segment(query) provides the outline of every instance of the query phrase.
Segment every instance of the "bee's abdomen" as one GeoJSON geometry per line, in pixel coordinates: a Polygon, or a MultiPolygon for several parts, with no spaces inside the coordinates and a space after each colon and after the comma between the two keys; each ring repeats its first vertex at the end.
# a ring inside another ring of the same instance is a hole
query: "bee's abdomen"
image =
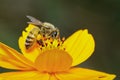
{"type": "Polygon", "coordinates": [[[25,42],[25,46],[27,50],[28,49],[32,46],[34,42],[36,37],[35,36],[35,35],[30,33],[27,37],[25,42]]]}

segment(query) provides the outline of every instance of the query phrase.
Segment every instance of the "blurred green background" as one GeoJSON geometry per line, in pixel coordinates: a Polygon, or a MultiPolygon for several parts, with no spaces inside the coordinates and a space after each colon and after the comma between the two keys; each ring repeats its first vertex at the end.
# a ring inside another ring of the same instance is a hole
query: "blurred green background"
{"type": "MultiPolygon", "coordinates": [[[[92,33],[95,39],[96,44],[96,48],[94,53],[88,60],[78,66],[83,67],[98,70],[110,73],[116,74],[117,76],[116,80],[120,80],[120,0],[0,0],[0,42],[2,42],[18,50],[19,52],[18,44],[17,40],[21,34],[21,31],[24,30],[27,25],[26,21],[27,22],[30,20],[26,18],[26,15],[30,15],[35,17],[42,21],[46,21],[51,23],[53,24],[60,29],[61,35],[62,38],[64,36],[67,37],[77,30],[80,29],[85,29],[85,28],[89,29],[89,32],[92,33]]],[[[0,68],[0,72],[6,71],[8,70],[4,69],[0,68]]]]}

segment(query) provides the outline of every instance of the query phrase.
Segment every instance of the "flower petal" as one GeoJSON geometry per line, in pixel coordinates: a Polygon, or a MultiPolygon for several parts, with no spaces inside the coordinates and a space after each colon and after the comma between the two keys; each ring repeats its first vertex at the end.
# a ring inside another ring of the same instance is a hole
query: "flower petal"
{"type": "Polygon", "coordinates": [[[94,40],[91,34],[89,34],[87,29],[83,30],[80,30],[76,32],[65,41],[64,44],[63,44],[66,49],[67,52],[71,55],[73,59],[73,63],[72,66],[78,65],[79,64],[83,62],[90,57],[94,50],[95,45],[94,40]]]}
{"type": "Polygon", "coordinates": [[[72,59],[70,55],[66,52],[62,50],[56,49],[51,49],[53,50],[49,50],[45,51],[36,58],[35,63],[35,64],[37,68],[40,72],[51,72],[49,73],[57,72],[61,72],[69,70],[69,68],[70,68],[72,63],[72,59]]]}
{"type": "Polygon", "coordinates": [[[36,46],[38,44],[34,44],[34,46],[31,46],[33,47],[29,50],[26,49],[25,44],[27,37],[32,29],[36,27],[35,25],[29,24],[27,28],[25,30],[27,31],[23,31],[22,34],[22,35],[19,39],[18,44],[19,42],[19,47],[21,50],[21,51],[24,55],[26,57],[32,61],[34,61],[39,54],[40,53],[40,49],[36,46]],[[35,47],[35,48],[34,49],[34,47],[35,47]]]}
{"type": "Polygon", "coordinates": [[[102,72],[92,70],[81,68],[75,68],[71,69],[68,73],[61,73],[63,74],[60,73],[56,74],[56,77],[60,79],[58,80],[113,80],[115,77],[115,75],[111,74],[109,74],[102,72]]]}
{"type": "Polygon", "coordinates": [[[12,69],[25,70],[29,70],[33,69],[33,63],[27,59],[21,54],[15,50],[9,47],[2,43],[0,43],[0,67],[2,67],[12,69]]]}
{"type": "Polygon", "coordinates": [[[49,77],[50,75],[46,73],[40,73],[36,71],[28,71],[24,72],[26,71],[23,71],[19,72],[13,72],[1,73],[0,76],[0,80],[49,80],[49,77]]]}
{"type": "Polygon", "coordinates": [[[48,79],[51,80],[61,80],[59,79],[54,75],[56,74],[51,74],[50,78],[48,79]]]}

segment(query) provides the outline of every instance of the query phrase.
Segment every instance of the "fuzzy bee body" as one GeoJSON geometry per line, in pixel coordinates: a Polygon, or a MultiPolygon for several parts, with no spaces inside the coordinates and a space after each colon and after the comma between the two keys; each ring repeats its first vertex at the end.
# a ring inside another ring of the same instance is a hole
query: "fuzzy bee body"
{"type": "Polygon", "coordinates": [[[53,38],[54,39],[59,38],[59,29],[57,27],[53,27],[55,26],[47,22],[42,22],[31,16],[27,16],[27,18],[28,18],[32,21],[27,23],[32,24],[36,26],[36,27],[33,28],[29,33],[26,39],[25,44],[26,49],[28,49],[33,46],[33,45],[35,42],[39,44],[39,45],[43,45],[43,43],[42,39],[37,39],[37,36],[40,35],[48,39],[49,38],[53,38]]]}
{"type": "Polygon", "coordinates": [[[37,27],[36,27],[32,29],[29,33],[26,39],[25,44],[26,49],[29,49],[34,43],[34,41],[35,43],[37,39],[37,35],[40,33],[40,29],[37,27]]]}

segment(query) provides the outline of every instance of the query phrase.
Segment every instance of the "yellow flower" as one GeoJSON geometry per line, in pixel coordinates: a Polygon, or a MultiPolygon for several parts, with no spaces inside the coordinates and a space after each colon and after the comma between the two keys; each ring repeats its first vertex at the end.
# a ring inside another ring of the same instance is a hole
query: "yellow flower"
{"type": "Polygon", "coordinates": [[[36,43],[32,46],[29,50],[25,48],[25,42],[28,35],[31,30],[35,27],[37,26],[30,24],[29,25],[26,29],[26,31],[23,31],[22,35],[19,39],[19,46],[21,50],[22,54],[11,48],[2,43],[0,43],[0,67],[18,70],[14,72],[10,72],[2,73],[0,75],[0,80],[112,80],[116,77],[115,76],[114,74],[109,74],[102,72],[97,71],[83,68],[75,67],[77,65],[83,62],[89,58],[93,52],[94,50],[95,45],[93,37],[91,34],[89,34],[87,29],[83,30],[79,30],[72,35],[67,39],[65,41],[63,40],[55,39],[53,40],[49,39],[45,40],[44,44],[46,45],[42,46],[41,46],[36,43]]]}

